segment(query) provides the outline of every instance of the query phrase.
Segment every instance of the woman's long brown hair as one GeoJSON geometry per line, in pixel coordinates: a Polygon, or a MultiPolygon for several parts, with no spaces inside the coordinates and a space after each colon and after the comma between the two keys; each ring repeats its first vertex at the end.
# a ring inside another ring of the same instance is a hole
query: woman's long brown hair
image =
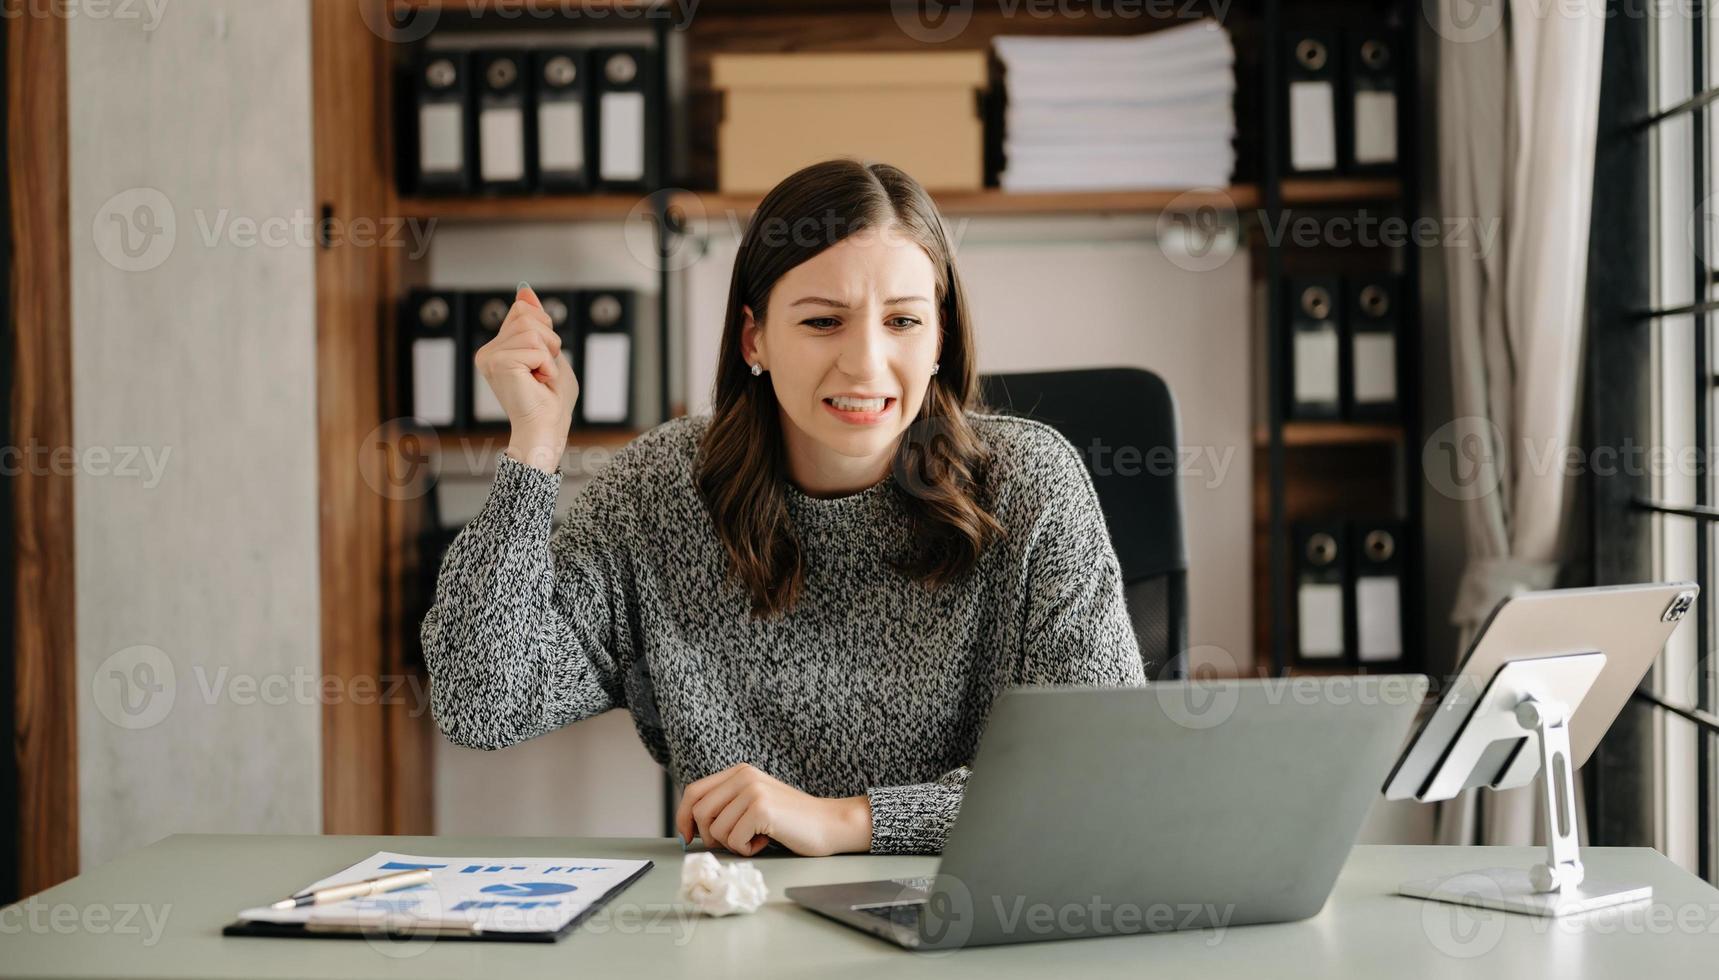
{"type": "Polygon", "coordinates": [[[751,594],[754,619],[786,613],[796,602],[806,577],[801,547],[787,507],[787,466],[779,404],[769,379],[752,375],[742,353],[743,307],[751,307],[756,323],[763,325],[770,291],[785,273],[856,232],[892,227],[924,249],[937,273],[936,300],[942,339],[938,365],[919,413],[898,442],[892,466],[913,531],[913,547],[888,559],[899,571],[933,589],[966,574],[1004,529],[981,501],[990,452],[971,429],[965,413],[984,410],[978,396],[969,313],[940,215],[924,189],[898,167],[839,159],[811,165],[787,177],[763,198],[739,244],[727,305],[712,402],[712,419],[699,449],[696,481],[730,559],[729,574],[751,594]]]}

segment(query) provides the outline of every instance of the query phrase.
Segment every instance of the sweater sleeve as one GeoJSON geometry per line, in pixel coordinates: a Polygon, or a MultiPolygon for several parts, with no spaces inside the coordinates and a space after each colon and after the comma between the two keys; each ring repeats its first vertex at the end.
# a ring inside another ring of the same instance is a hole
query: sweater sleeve
{"type": "Polygon", "coordinates": [[[1018,683],[1137,686],[1146,684],[1143,660],[1124,599],[1120,566],[1091,476],[1077,450],[1060,437],[1044,505],[1027,550],[1026,622],[1018,683]]]}
{"type": "MultiPolygon", "coordinates": [[[[1047,473],[1043,505],[1025,553],[1027,577],[1024,644],[1015,683],[1114,686],[1138,686],[1146,683],[1140,651],[1123,598],[1120,568],[1091,478],[1073,446],[1058,438],[1047,473]]],[[[872,853],[940,853],[959,808],[971,770],[961,765],[933,782],[870,789],[867,794],[872,809],[872,853]]]]}
{"type": "Polygon", "coordinates": [[[481,510],[450,544],[438,575],[435,598],[420,630],[431,681],[431,708],[440,730],[452,743],[496,750],[625,704],[624,683],[636,646],[629,631],[635,595],[626,548],[632,515],[622,475],[625,449],[575,495],[563,525],[551,531],[561,472],[551,475],[500,453],[494,483],[481,510]]]}

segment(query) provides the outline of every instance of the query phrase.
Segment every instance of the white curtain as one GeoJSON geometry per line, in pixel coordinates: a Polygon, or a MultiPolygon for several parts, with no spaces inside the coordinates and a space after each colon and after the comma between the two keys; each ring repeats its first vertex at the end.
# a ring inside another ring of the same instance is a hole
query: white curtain
{"type": "MultiPolygon", "coordinates": [[[[1440,0],[1438,107],[1440,206],[1447,217],[1474,224],[1459,247],[1444,247],[1449,287],[1454,439],[1482,451],[1467,454],[1475,470],[1462,495],[1467,559],[1452,613],[1464,649],[1497,602],[1513,592],[1550,587],[1557,577],[1565,540],[1570,482],[1561,461],[1577,420],[1586,263],[1606,0],[1512,0],[1498,13],[1499,0],[1440,0]],[[1487,28],[1487,4],[1496,23],[1487,28]]],[[[1537,806],[1530,788],[1489,795],[1479,816],[1472,795],[1441,808],[1438,837],[1445,843],[1539,843],[1537,806]]]]}

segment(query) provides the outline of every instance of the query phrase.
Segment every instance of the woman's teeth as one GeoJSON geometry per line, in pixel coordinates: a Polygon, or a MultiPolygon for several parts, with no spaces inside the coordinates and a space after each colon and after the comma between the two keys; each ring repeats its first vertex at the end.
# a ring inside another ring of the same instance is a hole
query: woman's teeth
{"type": "Polygon", "coordinates": [[[884,397],[861,399],[842,397],[837,396],[827,400],[836,408],[843,411],[860,412],[881,412],[889,400],[884,397]]]}

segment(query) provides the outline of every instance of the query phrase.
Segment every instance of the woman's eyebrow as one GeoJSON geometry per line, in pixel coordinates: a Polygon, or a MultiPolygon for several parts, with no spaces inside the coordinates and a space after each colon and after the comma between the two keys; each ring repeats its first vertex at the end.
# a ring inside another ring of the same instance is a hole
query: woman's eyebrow
{"type": "MultiPolygon", "coordinates": [[[[814,296],[808,296],[795,300],[790,306],[811,305],[820,305],[840,309],[848,309],[850,304],[837,300],[814,296]]],[[[931,300],[921,296],[911,296],[892,297],[884,300],[884,305],[897,305],[915,302],[922,303],[929,305],[931,300]]]]}

